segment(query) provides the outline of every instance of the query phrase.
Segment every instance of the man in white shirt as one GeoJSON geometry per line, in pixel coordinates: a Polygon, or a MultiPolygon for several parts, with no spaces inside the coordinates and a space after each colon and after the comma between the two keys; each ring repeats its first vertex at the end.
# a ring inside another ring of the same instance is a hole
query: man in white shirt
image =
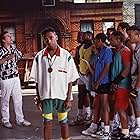
{"type": "Polygon", "coordinates": [[[30,77],[36,81],[37,93],[38,98],[37,101],[38,101],[37,105],[42,111],[42,115],[44,119],[44,139],[46,140],[50,140],[52,137],[52,126],[53,114],[55,110],[57,111],[58,119],[59,122],[61,127],[61,133],[62,139],[69,140],[69,130],[67,120],[67,115],[68,111],[71,107],[71,101],[72,97],[71,93],[72,87],[72,82],[76,80],[79,76],[73,59],[69,52],[60,47],[57,43],[58,38],[54,30],[54,29],[49,27],[45,30],[42,33],[45,45],[45,48],[39,52],[37,54],[34,59],[30,77]]]}

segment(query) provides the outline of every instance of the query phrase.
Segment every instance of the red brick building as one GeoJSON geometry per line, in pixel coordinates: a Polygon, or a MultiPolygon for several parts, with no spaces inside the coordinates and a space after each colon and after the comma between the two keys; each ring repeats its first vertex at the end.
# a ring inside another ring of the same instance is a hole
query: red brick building
{"type": "MultiPolygon", "coordinates": [[[[31,60],[32,63],[33,54],[39,51],[42,47],[42,41],[41,34],[42,30],[51,25],[56,31],[58,35],[59,40],[58,41],[60,45],[70,51],[72,48],[76,48],[77,44],[77,35],[79,31],[83,31],[88,30],[92,31],[94,35],[105,30],[106,30],[108,23],[111,23],[115,27],[121,22],[123,18],[122,13],[123,13],[122,9],[123,3],[121,2],[115,2],[95,3],[91,3],[75,4],[71,2],[61,2],[64,0],[55,0],[54,6],[52,2],[48,7],[46,2],[45,6],[41,3],[45,0],[23,0],[22,2],[19,0],[3,0],[0,3],[0,31],[9,30],[12,34],[15,41],[16,45],[26,56],[19,64],[19,68],[21,75],[21,79],[23,79],[25,64],[25,60],[31,60]]],[[[31,67],[31,62],[30,65],[31,67]]]]}

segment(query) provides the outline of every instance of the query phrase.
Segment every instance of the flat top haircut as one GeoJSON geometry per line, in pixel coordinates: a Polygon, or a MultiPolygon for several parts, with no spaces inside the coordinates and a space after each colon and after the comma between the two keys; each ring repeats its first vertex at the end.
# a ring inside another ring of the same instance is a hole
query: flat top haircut
{"type": "Polygon", "coordinates": [[[92,32],[88,31],[84,32],[90,35],[92,35],[92,32]]]}
{"type": "Polygon", "coordinates": [[[44,36],[47,32],[51,32],[55,33],[55,32],[54,28],[50,27],[46,28],[44,31],[43,29],[42,36],[44,36]]]}
{"type": "Polygon", "coordinates": [[[118,26],[119,28],[119,25],[122,29],[126,29],[126,31],[128,31],[130,27],[130,25],[126,22],[120,22],[118,26]]]}
{"type": "Polygon", "coordinates": [[[119,31],[115,31],[111,34],[114,36],[122,42],[124,42],[125,38],[123,34],[121,34],[123,33],[119,31]]]}
{"type": "Polygon", "coordinates": [[[101,40],[104,44],[106,42],[107,36],[103,33],[99,33],[95,36],[95,40],[98,39],[96,40],[101,40]]]}
{"type": "Polygon", "coordinates": [[[129,29],[129,30],[136,31],[140,34],[140,26],[136,25],[132,25],[129,29]]]}

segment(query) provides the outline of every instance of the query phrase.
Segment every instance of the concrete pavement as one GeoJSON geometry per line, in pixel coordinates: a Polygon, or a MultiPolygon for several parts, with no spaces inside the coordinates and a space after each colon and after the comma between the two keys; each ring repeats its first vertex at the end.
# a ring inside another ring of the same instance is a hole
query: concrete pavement
{"type": "MultiPolygon", "coordinates": [[[[37,109],[35,104],[34,103],[35,89],[23,89],[22,92],[24,96],[23,97],[23,108],[25,116],[25,119],[31,121],[32,125],[29,127],[20,127],[16,125],[15,121],[15,117],[12,100],[10,102],[10,107],[11,123],[12,123],[14,127],[13,129],[9,129],[2,127],[2,123],[0,123],[0,140],[43,140],[43,122],[41,116],[41,112],[38,110],[37,109]]],[[[91,139],[93,140],[93,138],[84,136],[81,135],[81,131],[86,128],[88,127],[84,125],[79,125],[81,126],[70,126],[70,135],[72,140],[84,140],[91,139]]],[[[74,119],[76,115],[77,111],[77,86],[74,86],[73,89],[74,100],[73,103],[73,107],[69,114],[69,119],[74,119]]],[[[53,130],[53,140],[59,140],[60,136],[60,130],[59,125],[57,121],[56,116],[55,118],[53,130]]],[[[0,113],[0,117],[1,119],[1,115],[0,113]]]]}

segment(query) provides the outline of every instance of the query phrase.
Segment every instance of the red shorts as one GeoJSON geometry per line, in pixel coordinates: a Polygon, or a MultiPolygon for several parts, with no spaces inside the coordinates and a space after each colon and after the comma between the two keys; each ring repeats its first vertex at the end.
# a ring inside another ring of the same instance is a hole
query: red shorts
{"type": "Polygon", "coordinates": [[[115,107],[116,111],[121,109],[122,110],[126,110],[128,108],[129,100],[130,93],[128,89],[122,88],[118,88],[115,93],[115,107]]]}

